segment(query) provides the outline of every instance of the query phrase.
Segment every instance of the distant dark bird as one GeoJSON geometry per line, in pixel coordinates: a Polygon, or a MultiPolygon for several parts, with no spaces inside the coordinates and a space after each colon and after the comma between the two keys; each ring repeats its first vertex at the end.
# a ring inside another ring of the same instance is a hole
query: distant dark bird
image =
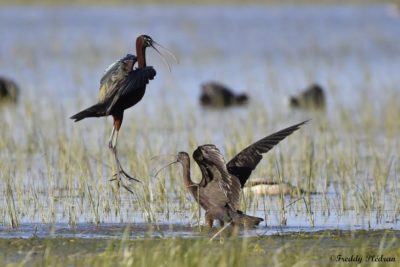
{"type": "Polygon", "coordinates": [[[290,97],[290,106],[295,108],[312,109],[324,109],[326,104],[325,98],[325,94],[323,89],[320,85],[316,84],[312,84],[297,96],[294,96],[290,97]]]}
{"type": "Polygon", "coordinates": [[[19,91],[19,89],[16,83],[13,81],[9,79],[4,77],[0,77],[0,102],[9,102],[16,103],[18,99],[19,91]]]}
{"type": "Polygon", "coordinates": [[[219,108],[232,106],[237,105],[245,105],[248,101],[248,96],[245,94],[236,94],[226,87],[226,86],[216,82],[208,82],[201,85],[202,93],[200,97],[200,101],[203,106],[210,107],[219,108]]]}
{"type": "Polygon", "coordinates": [[[221,225],[225,223],[232,223],[236,225],[254,226],[259,224],[264,219],[247,215],[239,210],[239,201],[240,193],[247,180],[262,158],[262,154],[267,152],[286,137],[299,129],[306,121],[281,130],[254,143],[243,150],[226,164],[223,156],[215,145],[209,144],[200,146],[193,152],[193,157],[199,166],[202,174],[202,179],[199,184],[192,182],[190,174],[190,160],[189,155],[185,152],[178,153],[176,162],[180,162],[183,167],[183,178],[185,186],[196,200],[206,212],[205,216],[207,224],[212,228],[214,220],[219,220],[221,225]]]}
{"type": "MultiPolygon", "coordinates": [[[[155,76],[156,72],[153,67],[146,66],[146,60],[145,51],[147,47],[151,47],[161,54],[155,45],[160,46],[150,36],[142,35],[136,39],[136,49],[137,57],[129,54],[120,60],[112,64],[106,71],[100,82],[100,91],[98,99],[98,103],[72,116],[71,119],[78,121],[88,117],[100,117],[112,115],[114,120],[114,126],[109,141],[109,147],[114,155],[118,170],[115,176],[120,181],[122,176],[128,179],[138,181],[139,180],[128,175],[123,169],[119,161],[117,154],[117,145],[118,135],[123,119],[124,110],[133,106],[139,102],[145,94],[146,86],[155,76]],[[138,69],[132,69],[137,60],[138,65],[138,69]]],[[[126,189],[130,190],[123,184],[126,189]]]]}

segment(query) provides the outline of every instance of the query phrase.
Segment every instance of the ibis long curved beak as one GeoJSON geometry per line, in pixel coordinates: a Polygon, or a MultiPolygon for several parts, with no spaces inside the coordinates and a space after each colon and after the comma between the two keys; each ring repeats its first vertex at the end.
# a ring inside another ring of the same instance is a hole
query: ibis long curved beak
{"type": "Polygon", "coordinates": [[[160,172],[166,168],[174,164],[178,163],[178,160],[171,162],[164,166],[160,169],[154,174],[154,177],[157,177],[160,172]]]}
{"type": "Polygon", "coordinates": [[[170,72],[171,72],[171,68],[166,58],[167,56],[172,59],[175,63],[178,63],[178,61],[174,54],[169,50],[163,46],[153,40],[151,43],[151,47],[158,53],[159,53],[164,62],[167,66],[170,72]]]}
{"type": "Polygon", "coordinates": [[[153,160],[154,160],[158,159],[167,160],[167,163],[163,165],[160,169],[157,170],[153,176],[153,177],[157,177],[157,176],[161,171],[170,166],[174,164],[179,162],[178,159],[177,155],[169,154],[167,155],[160,155],[154,156],[150,159],[153,160]]]}

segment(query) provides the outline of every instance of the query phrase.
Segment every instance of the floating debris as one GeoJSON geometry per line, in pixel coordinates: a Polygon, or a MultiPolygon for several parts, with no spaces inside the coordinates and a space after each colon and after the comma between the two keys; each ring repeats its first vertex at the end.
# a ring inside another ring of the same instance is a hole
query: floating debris
{"type": "Polygon", "coordinates": [[[305,193],[305,191],[301,189],[286,182],[279,182],[271,181],[263,179],[255,179],[253,180],[249,180],[246,184],[243,190],[245,194],[253,193],[253,194],[262,196],[266,195],[270,196],[274,196],[282,194],[285,195],[295,195],[305,193]]]}

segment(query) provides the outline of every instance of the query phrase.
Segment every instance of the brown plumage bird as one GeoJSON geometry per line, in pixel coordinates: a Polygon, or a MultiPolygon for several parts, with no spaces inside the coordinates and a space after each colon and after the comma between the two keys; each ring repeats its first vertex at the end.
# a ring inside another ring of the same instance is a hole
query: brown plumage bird
{"type": "Polygon", "coordinates": [[[200,102],[203,106],[207,107],[220,108],[232,106],[237,105],[245,105],[248,101],[248,96],[244,93],[240,94],[236,94],[231,90],[223,84],[211,81],[201,85],[202,93],[200,97],[200,102]]]}
{"type": "Polygon", "coordinates": [[[289,102],[290,102],[290,106],[294,108],[298,108],[316,110],[321,110],[325,109],[326,103],[324,90],[320,85],[316,84],[312,84],[299,94],[300,95],[295,96],[291,96],[289,102]]]}
{"type": "Polygon", "coordinates": [[[0,102],[5,102],[16,103],[18,99],[19,92],[19,88],[15,82],[9,79],[4,77],[0,77],[0,102]]]}
{"type": "MultiPolygon", "coordinates": [[[[151,47],[161,54],[155,46],[158,45],[150,36],[142,35],[136,39],[136,47],[137,57],[129,54],[125,57],[111,65],[106,71],[100,82],[100,91],[98,99],[98,103],[72,116],[71,119],[78,121],[88,117],[94,117],[113,116],[114,121],[113,128],[109,141],[109,147],[114,154],[118,172],[114,175],[121,183],[121,176],[131,180],[140,181],[128,175],[123,169],[117,155],[117,146],[118,134],[122,124],[124,111],[138,103],[145,94],[146,86],[155,76],[156,72],[153,67],[146,66],[146,60],[145,51],[147,47],[151,47]],[[138,63],[138,68],[133,70],[133,67],[136,62],[138,63]]],[[[126,189],[130,191],[127,187],[123,184],[126,189]]]]}
{"type": "Polygon", "coordinates": [[[306,121],[287,128],[263,138],[244,149],[226,164],[223,156],[215,145],[209,144],[200,146],[193,152],[193,157],[199,166],[202,174],[202,179],[200,183],[195,183],[191,180],[190,169],[190,160],[189,155],[185,152],[178,153],[176,162],[180,162],[183,167],[183,176],[184,184],[187,189],[206,212],[205,215],[206,223],[212,228],[214,220],[219,220],[221,224],[226,223],[232,223],[236,225],[254,226],[259,224],[264,219],[247,215],[239,210],[239,201],[240,193],[247,180],[262,158],[262,154],[267,152],[282,140],[306,123],[306,121]]]}

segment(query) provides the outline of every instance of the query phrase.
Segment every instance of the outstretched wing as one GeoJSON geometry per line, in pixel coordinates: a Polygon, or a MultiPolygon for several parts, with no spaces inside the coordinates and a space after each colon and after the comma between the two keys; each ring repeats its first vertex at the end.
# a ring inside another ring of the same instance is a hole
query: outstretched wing
{"type": "Polygon", "coordinates": [[[122,82],[118,84],[117,93],[114,95],[110,104],[108,107],[106,114],[108,115],[111,111],[119,99],[123,99],[125,96],[133,94],[136,91],[146,87],[150,80],[154,79],[156,72],[153,67],[149,66],[144,68],[136,69],[128,74],[122,82]]]}
{"type": "Polygon", "coordinates": [[[262,154],[267,152],[284,139],[295,131],[300,128],[300,126],[306,123],[308,121],[304,121],[304,122],[294,125],[263,138],[249,146],[236,155],[234,158],[227,163],[227,168],[229,173],[239,178],[241,187],[243,187],[250,175],[262,158],[262,154]]]}
{"type": "Polygon", "coordinates": [[[194,151],[193,157],[200,167],[202,174],[202,179],[200,183],[201,189],[207,197],[208,201],[217,207],[224,207],[228,204],[232,207],[237,206],[231,203],[239,203],[239,194],[241,189],[239,181],[237,179],[233,179],[226,168],[225,160],[219,150],[213,145],[203,145],[194,151]]]}

